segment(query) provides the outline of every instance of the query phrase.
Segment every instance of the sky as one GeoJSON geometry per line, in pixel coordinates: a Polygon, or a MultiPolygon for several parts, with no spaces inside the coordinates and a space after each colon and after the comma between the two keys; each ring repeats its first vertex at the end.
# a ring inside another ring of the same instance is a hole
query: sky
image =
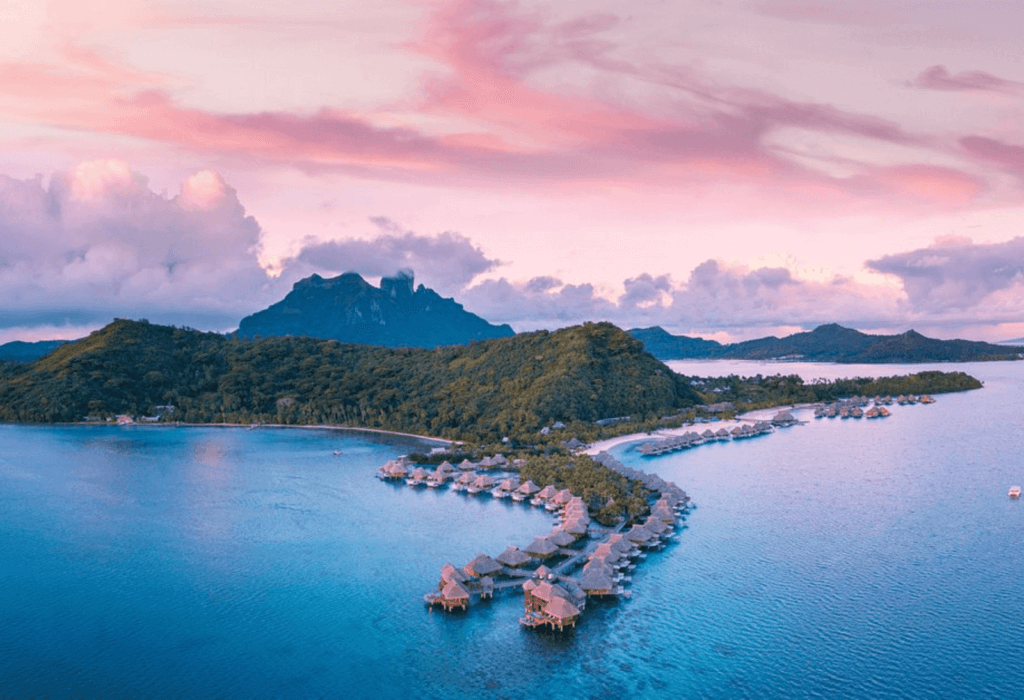
{"type": "Polygon", "coordinates": [[[1019,0],[748,0],[519,0],[380,0],[374,3],[312,1],[0,0],[0,341],[79,337],[119,316],[223,332],[284,296],[302,277],[357,272],[372,281],[410,267],[418,280],[485,318],[524,331],[607,319],[625,328],[660,325],[673,332],[727,341],[795,332],[833,321],[868,332],[898,333],[913,328],[932,337],[998,341],[1024,336],[1024,75],[1019,59],[1024,6],[1019,0]]]}

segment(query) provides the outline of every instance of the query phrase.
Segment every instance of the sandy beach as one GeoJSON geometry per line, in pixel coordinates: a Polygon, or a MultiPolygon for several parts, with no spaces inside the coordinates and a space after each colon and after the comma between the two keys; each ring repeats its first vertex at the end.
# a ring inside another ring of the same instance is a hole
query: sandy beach
{"type": "Polygon", "coordinates": [[[735,419],[684,425],[678,428],[664,429],[650,432],[634,433],[595,442],[588,446],[582,453],[592,456],[622,444],[634,442],[642,442],[679,436],[689,432],[702,432],[706,429],[710,428],[716,431],[722,428],[731,431],[734,427],[746,423],[755,423],[759,421],[770,421],[778,412],[788,410],[792,412],[797,412],[809,409],[819,405],[814,403],[783,406],[755,410],[739,415],[735,419]]]}

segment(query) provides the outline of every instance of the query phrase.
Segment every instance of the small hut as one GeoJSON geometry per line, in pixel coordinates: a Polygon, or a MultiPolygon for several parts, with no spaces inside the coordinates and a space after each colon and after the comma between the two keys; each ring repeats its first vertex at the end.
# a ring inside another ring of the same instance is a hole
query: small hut
{"type": "Polygon", "coordinates": [[[464,459],[458,466],[459,470],[466,472],[474,471],[476,469],[476,465],[468,459],[464,459]]]}
{"type": "Polygon", "coordinates": [[[504,566],[515,569],[521,567],[530,562],[532,558],[514,546],[510,546],[495,558],[496,561],[504,566]]]}
{"type": "Polygon", "coordinates": [[[580,611],[565,598],[556,597],[545,605],[542,611],[549,619],[552,628],[557,628],[560,632],[567,626],[575,627],[575,623],[579,617],[580,611]]]}
{"type": "Polygon", "coordinates": [[[614,594],[616,586],[612,579],[607,572],[599,568],[592,568],[591,570],[585,571],[579,582],[579,587],[589,596],[604,596],[614,594]]]}
{"type": "Polygon", "coordinates": [[[500,571],[502,566],[499,562],[485,554],[480,553],[462,569],[467,573],[474,577],[482,578],[491,575],[500,571]]]}
{"type": "Polygon", "coordinates": [[[445,585],[442,591],[441,604],[448,612],[454,608],[459,607],[465,610],[468,608],[470,593],[459,582],[453,581],[445,585]]]}
{"type": "Polygon", "coordinates": [[[560,547],[567,547],[573,544],[576,540],[572,535],[563,530],[555,529],[547,537],[547,539],[557,546],[560,547]]]}
{"type": "Polygon", "coordinates": [[[541,559],[546,559],[557,553],[558,547],[547,538],[538,536],[532,543],[523,549],[524,552],[534,557],[541,559]]]}
{"type": "Polygon", "coordinates": [[[549,568],[545,565],[542,564],[534,573],[535,578],[543,580],[549,579],[553,578],[554,572],[549,568]]]}

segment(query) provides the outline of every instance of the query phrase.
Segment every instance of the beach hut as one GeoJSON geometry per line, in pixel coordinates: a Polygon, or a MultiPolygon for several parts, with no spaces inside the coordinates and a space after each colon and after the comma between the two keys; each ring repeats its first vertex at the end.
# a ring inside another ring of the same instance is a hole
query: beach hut
{"type": "Polygon", "coordinates": [[[465,459],[458,465],[458,469],[465,472],[473,471],[476,469],[476,465],[468,459],[465,459]]]}
{"type": "Polygon", "coordinates": [[[494,559],[485,554],[480,553],[462,569],[467,573],[475,577],[480,578],[494,574],[501,570],[502,565],[494,559]]]}
{"type": "Polygon", "coordinates": [[[552,628],[557,628],[560,632],[567,626],[575,627],[575,623],[579,616],[580,611],[565,598],[556,597],[545,605],[542,611],[549,619],[552,628]]]}
{"type": "Polygon", "coordinates": [[[515,569],[523,566],[531,561],[531,557],[514,546],[510,546],[503,552],[494,559],[504,566],[515,569]]]}
{"type": "Polygon", "coordinates": [[[537,536],[532,543],[523,549],[524,552],[536,558],[545,559],[557,553],[558,547],[545,537],[537,536]]]}
{"type": "Polygon", "coordinates": [[[458,606],[464,610],[468,608],[469,599],[470,595],[467,589],[459,582],[453,581],[444,586],[442,593],[441,603],[447,612],[458,606]]]}

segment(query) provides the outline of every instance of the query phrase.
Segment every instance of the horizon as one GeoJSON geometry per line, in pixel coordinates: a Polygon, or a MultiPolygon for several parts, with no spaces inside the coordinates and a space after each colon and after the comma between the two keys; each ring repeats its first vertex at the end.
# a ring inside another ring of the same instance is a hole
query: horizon
{"type": "Polygon", "coordinates": [[[1024,77],[1013,58],[1024,8],[991,0],[964,8],[943,2],[794,5],[780,0],[730,6],[691,2],[638,8],[621,0],[586,3],[387,0],[384,5],[327,7],[309,1],[265,8],[232,0],[77,2],[54,0],[9,8],[0,32],[5,159],[0,169],[0,341],[80,338],[120,315],[220,332],[284,297],[298,279],[356,272],[369,281],[412,267],[421,282],[493,324],[509,323],[517,332],[604,320],[623,328],[661,326],[671,333],[728,342],[806,331],[829,321],[875,335],[915,330],[931,338],[1009,342],[1024,338],[1024,134],[1016,116],[1024,99],[1024,77]]]}

